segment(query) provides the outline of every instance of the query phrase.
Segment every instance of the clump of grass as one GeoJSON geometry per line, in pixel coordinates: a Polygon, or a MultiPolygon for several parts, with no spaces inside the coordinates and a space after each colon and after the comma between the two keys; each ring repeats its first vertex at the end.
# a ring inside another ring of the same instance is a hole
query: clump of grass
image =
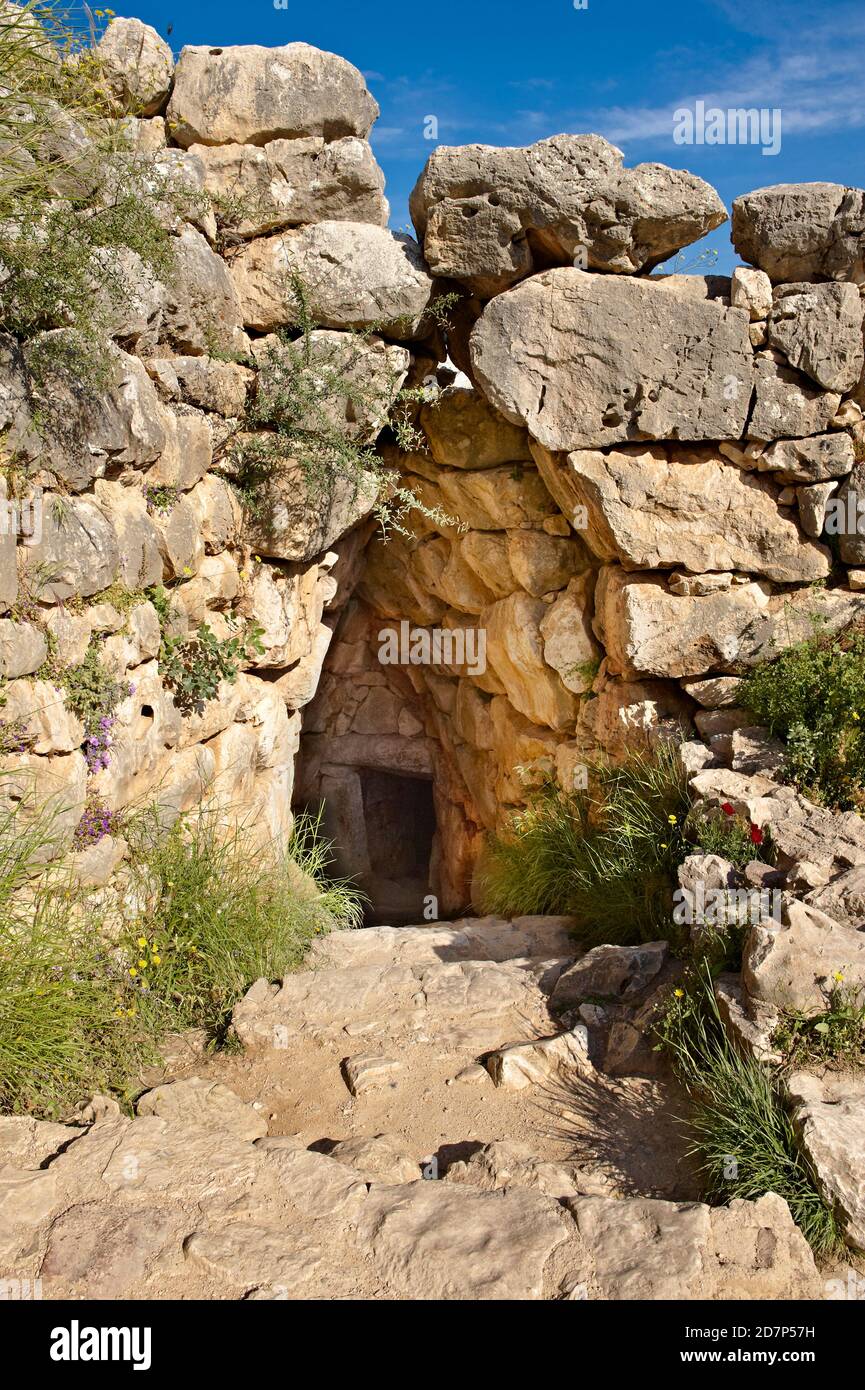
{"type": "Polygon", "coordinates": [[[74,1102],[97,1090],[125,1094],[128,1076],[147,1061],[151,1052],[137,1017],[137,1002],[121,967],[101,938],[99,915],[92,902],[85,912],[84,894],[67,870],[45,866],[44,860],[58,849],[59,829],[56,817],[49,812],[30,818],[14,807],[0,811],[0,1111],[55,1116],[68,1112],[74,1102]]]}
{"type": "Polygon", "coordinates": [[[359,896],[345,883],[328,884],[323,876],[330,854],[313,821],[301,820],[286,854],[252,853],[243,833],[220,835],[216,819],[206,813],[178,822],[165,838],[152,814],[133,817],[123,827],[133,844],[130,878],[148,904],[148,914],[110,922],[92,896],[55,857],[64,846],[58,815],[26,815],[12,800],[12,784],[0,788],[0,840],[0,1112],[66,1117],[77,1102],[96,1091],[109,1092],[128,1105],[138,1088],[142,1066],[157,1059],[160,1037],[170,1031],[196,1026],[206,1028],[215,1041],[221,1042],[232,1006],[261,974],[273,979],[299,966],[313,938],[333,928],[359,925],[359,896]]]}
{"type": "Polygon", "coordinates": [[[672,991],[656,1022],[659,1048],[668,1054],[691,1103],[687,1124],[693,1136],[691,1152],[698,1160],[708,1200],[721,1203],[736,1198],[754,1200],[772,1191],[788,1202],[793,1218],[817,1255],[826,1256],[839,1252],[844,1242],[835,1212],[819,1190],[816,1178],[798,1146],[776,1071],[735,1047],[728,1038],[718,1011],[710,965],[704,959],[693,966],[683,986],[672,991]]]}
{"type": "Polygon", "coordinates": [[[836,1066],[862,1065],[865,1060],[865,1000],[861,991],[844,982],[843,975],[839,972],[828,991],[825,1010],[809,1015],[796,1010],[786,1013],[773,1033],[772,1042],[793,1066],[809,1066],[817,1064],[836,1066]]]}
{"type": "Polygon", "coordinates": [[[336,926],[353,927],[361,924],[360,896],[346,882],[325,882],[324,872],[329,859],[329,846],[318,837],[318,820],[299,816],[286,853],[251,853],[245,831],[221,832],[216,816],[204,810],[180,820],[141,856],[140,885],[148,904],[145,916],[129,932],[122,945],[129,961],[128,974],[138,994],[141,1008],[156,1032],[170,1028],[205,1027],[213,1037],[222,1039],[233,1005],[256,978],[276,979],[299,966],[313,939],[336,926]]]}
{"type": "Polygon", "coordinates": [[[772,732],[786,743],[785,776],[813,800],[837,808],[865,810],[865,628],[858,625],[835,637],[815,629],[813,636],[757,668],[746,677],[739,702],[772,732]]]}
{"type": "Polygon", "coordinates": [[[664,744],[651,754],[634,754],[620,767],[597,765],[591,769],[589,790],[568,792],[549,785],[514,817],[508,829],[490,840],[481,873],[484,897],[489,910],[505,916],[540,913],[573,915],[580,937],[588,944],[614,943],[625,944],[671,936],[671,909],[676,867],[690,850],[682,830],[689,803],[685,776],[674,747],[664,744]]]}

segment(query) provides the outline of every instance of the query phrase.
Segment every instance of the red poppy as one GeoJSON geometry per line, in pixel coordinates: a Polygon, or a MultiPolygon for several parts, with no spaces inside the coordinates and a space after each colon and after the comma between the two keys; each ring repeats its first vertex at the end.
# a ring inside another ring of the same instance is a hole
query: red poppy
{"type": "Polygon", "coordinates": [[[752,823],[750,826],[750,841],[756,846],[763,844],[764,836],[762,831],[757,825],[752,823]]]}
{"type": "Polygon", "coordinates": [[[734,808],[729,802],[725,802],[720,805],[722,810],[726,815],[731,816],[734,814],[734,808]]]}

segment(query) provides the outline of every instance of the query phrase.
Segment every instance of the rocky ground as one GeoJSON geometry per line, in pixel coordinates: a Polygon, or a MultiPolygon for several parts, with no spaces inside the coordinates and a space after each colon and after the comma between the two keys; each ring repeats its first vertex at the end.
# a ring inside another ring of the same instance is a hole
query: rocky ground
{"type": "Polygon", "coordinates": [[[72,1127],[17,1117],[0,1120],[0,1248],[4,1268],[23,1278],[41,1277],[44,1297],[321,1299],[362,1298],[458,1299],[819,1298],[832,1271],[819,1271],[783,1200],[773,1195],[715,1210],[699,1202],[676,1115],[681,1099],[627,1032],[670,969],[665,947],[599,948],[578,960],[566,919],[525,918],[509,923],[487,918],[436,926],[337,934],[320,942],[306,968],[277,986],[258,981],[234,1012],[242,1054],[197,1057],[195,1035],[179,1038],[163,1075],[139,1099],[134,1119],[97,1097],[72,1127]],[[620,998],[600,1071],[592,1057],[595,1033],[572,1008],[574,998],[602,985],[620,998]]]}

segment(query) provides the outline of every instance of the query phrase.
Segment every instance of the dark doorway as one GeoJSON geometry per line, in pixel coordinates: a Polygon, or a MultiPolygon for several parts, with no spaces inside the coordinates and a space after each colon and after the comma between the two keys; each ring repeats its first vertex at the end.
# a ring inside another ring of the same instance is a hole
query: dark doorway
{"type": "Polygon", "coordinates": [[[430,862],[436,823],[431,780],[363,769],[360,774],[370,874],[363,886],[370,900],[367,916],[370,923],[400,925],[423,920],[424,899],[429,892],[430,862]]]}

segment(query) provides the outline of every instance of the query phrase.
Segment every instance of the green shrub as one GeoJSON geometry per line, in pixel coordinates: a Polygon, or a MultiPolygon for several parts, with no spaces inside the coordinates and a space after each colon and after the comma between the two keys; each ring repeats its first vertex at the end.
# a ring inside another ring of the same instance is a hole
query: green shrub
{"type": "MultiPolygon", "coordinates": [[[[399,373],[391,368],[377,384],[368,378],[365,348],[375,337],[378,325],[341,337],[338,343],[312,338],[317,327],[308,287],[296,271],[288,271],[286,286],[294,328],[279,330],[276,342],[259,361],[258,387],[236,432],[224,445],[233,484],[246,511],[255,519],[266,518],[270,500],[269,484],[289,466],[298,467],[311,502],[324,498],[336,479],[346,480],[355,491],[375,491],[375,513],[383,530],[410,534],[406,518],[415,510],[440,526],[459,526],[458,519],[425,504],[359,433],[346,428],[346,423],[367,418],[389,424],[401,449],[416,449],[424,444],[410,417],[410,404],[425,397],[417,387],[398,391],[399,373]],[[346,357],[346,343],[354,345],[346,357]]],[[[455,296],[442,294],[429,311],[432,319],[440,323],[455,296]]]]}
{"type": "Polygon", "coordinates": [[[259,851],[251,853],[243,830],[224,836],[214,816],[206,811],[182,819],[141,856],[141,887],[148,900],[147,912],[124,941],[130,977],[138,993],[142,1009],[154,1029],[200,1026],[220,1037],[234,1003],[257,977],[274,979],[299,966],[313,938],[336,926],[358,926],[361,917],[359,896],[346,884],[323,882],[329,847],[318,839],[318,822],[299,817],[287,853],[281,856],[259,851]]]}
{"type": "Polygon", "coordinates": [[[811,798],[832,807],[865,809],[865,631],[858,625],[839,636],[830,636],[817,630],[811,638],[787,650],[746,677],[740,701],[772,733],[782,738],[786,745],[785,776],[811,798]]]}
{"type": "Polygon", "coordinates": [[[692,1104],[687,1122],[693,1137],[691,1152],[698,1160],[708,1199],[721,1203],[737,1198],[753,1200],[771,1191],[786,1199],[794,1219],[817,1254],[829,1255],[841,1250],[842,1238],[834,1211],[821,1194],[814,1175],[797,1144],[791,1121],[786,1111],[778,1072],[730,1044],[719,1014],[709,964],[703,960],[690,970],[684,987],[672,991],[657,1020],[658,1047],[668,1054],[692,1104]]]}
{"type": "Polygon", "coordinates": [[[652,756],[635,754],[621,767],[594,766],[591,770],[591,790],[568,793],[548,786],[522,811],[516,814],[507,830],[490,838],[481,869],[482,892],[488,909],[503,916],[542,913],[574,915],[580,937],[587,944],[636,942],[670,936],[672,899],[676,868],[690,850],[682,831],[689,803],[685,779],[675,749],[664,744],[652,756]]]}
{"type": "Polygon", "coordinates": [[[235,682],[251,645],[260,655],[264,650],[259,641],[263,629],[253,628],[220,640],[206,623],[201,623],[195,634],[186,637],[167,635],[163,637],[159,655],[160,671],[165,685],[171,690],[178,709],[185,715],[201,712],[207,702],[217,695],[221,681],[235,682]]]}

